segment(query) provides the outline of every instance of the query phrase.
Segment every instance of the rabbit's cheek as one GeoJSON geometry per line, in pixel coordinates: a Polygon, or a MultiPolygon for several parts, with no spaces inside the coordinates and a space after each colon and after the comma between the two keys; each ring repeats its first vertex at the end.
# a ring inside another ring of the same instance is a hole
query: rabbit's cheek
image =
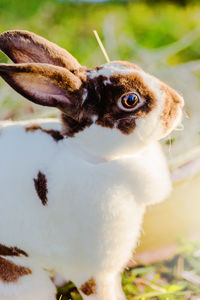
{"type": "Polygon", "coordinates": [[[133,133],[136,126],[136,123],[135,118],[126,118],[119,120],[117,123],[117,128],[124,134],[129,134],[133,133]]]}
{"type": "Polygon", "coordinates": [[[89,127],[93,124],[92,116],[85,118],[81,121],[77,121],[74,119],[70,117],[63,113],[61,116],[62,124],[62,133],[64,136],[73,137],[78,133],[89,127]]]}

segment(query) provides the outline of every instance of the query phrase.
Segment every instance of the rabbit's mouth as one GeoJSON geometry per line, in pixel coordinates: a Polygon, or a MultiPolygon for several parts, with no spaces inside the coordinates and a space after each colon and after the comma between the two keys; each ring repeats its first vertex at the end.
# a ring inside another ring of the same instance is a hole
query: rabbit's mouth
{"type": "Polygon", "coordinates": [[[129,121],[133,119],[137,119],[136,118],[135,116],[125,116],[127,117],[120,118],[116,121],[117,123],[123,120],[125,120],[129,121]]]}
{"type": "Polygon", "coordinates": [[[121,122],[132,122],[134,120],[135,122],[136,118],[135,116],[125,116],[127,117],[123,117],[116,120],[116,125],[117,125],[121,122]]]}

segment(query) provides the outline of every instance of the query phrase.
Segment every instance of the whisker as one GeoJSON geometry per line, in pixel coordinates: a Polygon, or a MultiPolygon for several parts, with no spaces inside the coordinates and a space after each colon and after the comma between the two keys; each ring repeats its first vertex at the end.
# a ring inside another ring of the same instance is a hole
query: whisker
{"type": "Polygon", "coordinates": [[[188,112],[184,109],[183,108],[183,112],[184,114],[187,119],[190,119],[190,116],[188,112]]]}
{"type": "Polygon", "coordinates": [[[182,123],[178,125],[174,130],[175,131],[183,131],[184,129],[184,125],[182,123]]]}
{"type": "Polygon", "coordinates": [[[136,132],[138,136],[141,141],[145,141],[144,140],[142,136],[139,132],[140,131],[136,131],[136,132]]]}
{"type": "Polygon", "coordinates": [[[168,151],[171,155],[172,143],[172,138],[170,134],[169,136],[169,140],[168,138],[169,143],[168,146],[169,144],[168,151]]]}

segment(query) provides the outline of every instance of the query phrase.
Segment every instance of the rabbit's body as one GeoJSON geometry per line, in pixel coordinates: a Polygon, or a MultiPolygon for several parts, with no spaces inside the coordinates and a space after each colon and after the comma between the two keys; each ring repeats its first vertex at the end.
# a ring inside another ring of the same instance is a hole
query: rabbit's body
{"type": "MultiPolygon", "coordinates": [[[[43,64],[0,65],[0,75],[19,92],[36,102],[43,101],[42,105],[57,106],[62,110],[62,122],[54,120],[38,120],[26,122],[2,122],[0,134],[0,229],[0,268],[0,300],[55,300],[55,287],[48,277],[53,270],[66,279],[73,280],[81,291],[84,299],[105,300],[120,300],[125,298],[120,289],[119,274],[130,258],[136,244],[146,205],[157,203],[165,199],[170,194],[171,186],[167,165],[157,141],[175,127],[180,119],[183,100],[179,95],[155,78],[145,73],[133,64],[121,62],[114,62],[101,67],[97,71],[80,69],[79,73],[68,71],[64,68],[43,64]],[[65,97],[66,82],[70,87],[65,97]],[[132,92],[137,87],[137,92],[132,92]]],[[[10,38],[24,35],[29,38],[29,33],[19,32],[2,34],[3,38],[10,42],[10,38]]],[[[17,59],[27,58],[22,52],[17,59]]],[[[31,39],[39,39],[33,35],[31,39]]],[[[17,56],[18,47],[14,52],[17,56]]]]}
{"type": "MultiPolygon", "coordinates": [[[[47,263],[46,267],[51,268],[55,267],[62,268],[69,278],[77,263],[77,272],[92,273],[96,270],[109,272],[119,268],[127,262],[134,247],[138,235],[145,204],[154,203],[165,198],[170,193],[170,180],[166,164],[159,147],[156,143],[133,155],[106,162],[101,161],[82,151],[74,145],[73,140],[67,139],[56,141],[50,135],[39,130],[31,132],[25,130],[31,127],[30,123],[23,122],[19,125],[15,123],[2,129],[0,140],[0,163],[1,167],[0,174],[0,198],[4,199],[0,204],[1,211],[0,228],[4,228],[7,219],[14,220],[12,225],[7,227],[5,232],[0,232],[0,243],[6,245],[15,245],[23,250],[33,258],[38,258],[47,263]],[[38,179],[39,172],[45,176],[47,189],[46,196],[46,203],[42,203],[33,179],[38,179]],[[158,176],[160,177],[162,184],[158,183],[158,176]],[[62,266],[65,261],[66,267],[62,266]]],[[[35,121],[34,124],[39,124],[44,129],[59,130],[59,122],[41,122],[35,121]]]]}

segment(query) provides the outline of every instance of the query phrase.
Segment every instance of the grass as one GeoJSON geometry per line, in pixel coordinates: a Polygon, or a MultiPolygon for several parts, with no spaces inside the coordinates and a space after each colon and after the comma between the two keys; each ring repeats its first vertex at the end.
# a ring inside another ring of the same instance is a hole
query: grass
{"type": "MultiPolygon", "coordinates": [[[[180,240],[180,246],[175,256],[168,260],[150,265],[141,265],[125,270],[122,274],[122,283],[123,289],[128,300],[145,300],[149,299],[158,300],[181,300],[186,299],[195,300],[200,299],[200,243],[194,242],[186,243],[180,240]]],[[[79,295],[75,286],[71,281],[68,284],[58,289],[57,299],[62,300],[72,299],[73,300],[82,300],[81,296],[79,295]]]]}

